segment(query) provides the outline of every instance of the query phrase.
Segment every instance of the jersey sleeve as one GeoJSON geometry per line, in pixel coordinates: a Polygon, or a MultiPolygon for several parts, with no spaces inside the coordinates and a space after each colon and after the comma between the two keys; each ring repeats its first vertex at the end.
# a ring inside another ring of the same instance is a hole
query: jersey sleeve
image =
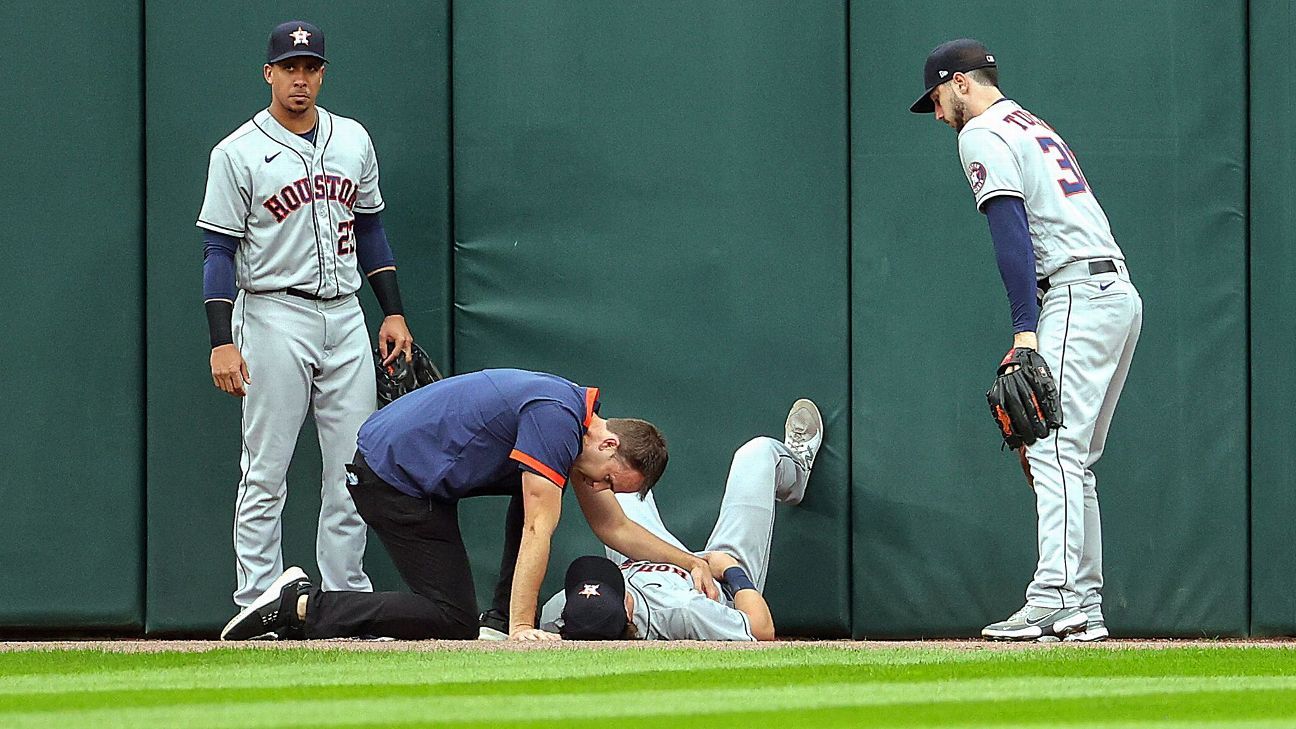
{"type": "Polygon", "coordinates": [[[365,137],[365,151],[361,171],[361,177],[358,184],[358,192],[354,209],[358,213],[372,214],[382,211],[385,206],[379,187],[379,171],[376,153],[371,139],[366,132],[365,137]]]}
{"type": "Polygon", "coordinates": [[[667,621],[669,638],[716,641],[755,641],[747,616],[740,611],[695,592],[681,593],[687,602],[672,612],[667,621]]]}
{"type": "Polygon", "coordinates": [[[566,601],[565,592],[559,591],[548,600],[543,606],[540,613],[539,628],[546,631],[556,633],[560,632],[563,625],[562,616],[566,601]]]}
{"type": "Polygon", "coordinates": [[[533,404],[523,409],[520,415],[517,438],[514,448],[510,454],[511,459],[518,462],[521,468],[546,478],[560,487],[565,487],[568,475],[580,448],[582,435],[580,425],[570,412],[557,403],[547,402],[533,404]]]}
{"type": "Polygon", "coordinates": [[[224,149],[214,148],[211,154],[203,204],[196,224],[202,228],[238,238],[245,237],[251,196],[248,182],[238,172],[228,153],[224,149]]]}
{"type": "Polygon", "coordinates": [[[987,129],[974,129],[966,131],[959,136],[959,152],[964,171],[972,190],[978,210],[990,199],[998,196],[1007,195],[1024,198],[1022,175],[1017,161],[1008,143],[996,133],[987,129]]]}

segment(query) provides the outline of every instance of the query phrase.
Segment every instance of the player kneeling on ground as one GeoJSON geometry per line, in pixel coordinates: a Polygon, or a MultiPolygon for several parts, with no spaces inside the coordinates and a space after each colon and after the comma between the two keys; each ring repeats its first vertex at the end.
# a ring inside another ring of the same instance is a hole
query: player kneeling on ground
{"type": "MultiPolygon", "coordinates": [[[[566,574],[565,589],[547,602],[541,614],[541,627],[575,640],[644,639],[675,640],[772,640],[775,636],[773,619],[762,593],[767,575],[776,501],[794,505],[802,500],[816,454],[822,442],[822,419],[816,406],[809,400],[797,400],[788,416],[784,442],[757,436],[736,450],[717,522],[703,552],[714,577],[721,582],[725,597],[722,602],[711,600],[696,590],[688,574],[674,565],[630,560],[609,548],[606,557],[585,556],[573,561],[566,574]]],[[[682,543],[666,529],[650,492],[642,499],[633,494],[617,495],[627,516],[667,542],[684,549],[682,543]]]]}

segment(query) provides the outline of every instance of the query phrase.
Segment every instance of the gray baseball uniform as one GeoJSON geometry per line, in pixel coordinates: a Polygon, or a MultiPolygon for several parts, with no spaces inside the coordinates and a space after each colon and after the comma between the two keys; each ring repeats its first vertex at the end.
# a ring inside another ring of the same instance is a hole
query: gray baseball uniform
{"type": "MultiPolygon", "coordinates": [[[[758,436],[735,451],[718,519],[701,555],[711,551],[721,551],[736,557],[758,589],[763,591],[768,570],[776,501],[785,499],[798,483],[808,478],[809,473],[783,442],[758,436]]],[[[690,574],[671,564],[632,561],[608,547],[606,556],[620,565],[629,591],[634,597],[634,622],[641,638],[668,640],[754,640],[747,616],[736,609],[728,596],[723,603],[712,600],[694,588],[690,574]]],[[[618,500],[627,516],[667,542],[687,552],[687,548],[664,526],[651,492],[642,502],[636,494],[617,494],[618,500]]],[[[542,606],[540,627],[557,633],[566,596],[561,591],[542,606]]]]}
{"type": "Polygon", "coordinates": [[[1037,497],[1039,563],[1025,597],[1028,604],[1044,607],[1082,607],[1092,620],[1101,619],[1102,553],[1099,508],[1093,466],[1102,455],[1112,417],[1122,390],[1141,328],[1142,300],[1132,283],[1106,217],[1067,144],[1047,123],[1005,98],[967,123],[958,136],[960,157],[979,208],[992,197],[1007,195],[1023,199],[1036,260],[1037,278],[1047,282],[1037,328],[1039,351],[1057,377],[1064,427],[1026,449],[1037,497]]]}
{"type": "Polygon", "coordinates": [[[236,604],[246,607],[283,572],[280,517],[286,492],[286,475],[297,437],[309,408],[314,412],[323,459],[322,498],[316,553],[324,590],[369,591],[372,585],[361,567],[367,532],[344,486],[344,464],[354,453],[358,429],[376,406],[374,365],[362,312],[355,293],[361,285],[352,233],[355,212],[376,213],[383,209],[376,155],[367,132],[358,122],[318,109],[318,122],[313,142],[284,128],[265,109],[215,146],[211,154],[205,197],[197,225],[241,240],[234,261],[239,292],[233,314],[233,339],[246,361],[251,381],[242,402],[242,453],[234,531],[237,571],[236,604]]]}

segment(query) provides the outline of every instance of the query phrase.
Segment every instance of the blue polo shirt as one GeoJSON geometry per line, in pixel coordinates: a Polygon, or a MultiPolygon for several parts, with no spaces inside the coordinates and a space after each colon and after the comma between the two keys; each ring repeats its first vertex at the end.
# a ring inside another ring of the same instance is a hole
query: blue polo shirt
{"type": "Polygon", "coordinates": [[[359,430],[358,448],[371,469],[386,482],[408,495],[453,502],[469,496],[504,492],[520,486],[522,471],[530,471],[564,488],[572,465],[582,447],[582,438],[599,407],[598,389],[581,387],[555,375],[512,369],[495,369],[455,376],[426,386],[404,395],[372,415],[359,430]]]}

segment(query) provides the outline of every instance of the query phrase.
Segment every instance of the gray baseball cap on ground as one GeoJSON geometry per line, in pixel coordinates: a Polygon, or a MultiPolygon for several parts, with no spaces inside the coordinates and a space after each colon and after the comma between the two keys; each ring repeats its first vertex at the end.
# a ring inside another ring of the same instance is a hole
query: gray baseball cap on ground
{"type": "Polygon", "coordinates": [[[274,64],[291,57],[302,56],[312,56],[326,62],[324,33],[312,23],[299,20],[292,20],[280,24],[274,28],[269,38],[266,64],[274,64]]]}
{"type": "Polygon", "coordinates": [[[936,87],[950,79],[956,73],[997,66],[995,58],[983,44],[973,39],[964,38],[949,41],[938,46],[927,57],[924,70],[924,78],[925,92],[910,106],[910,111],[916,113],[933,113],[934,104],[930,97],[931,93],[936,87]]]}

